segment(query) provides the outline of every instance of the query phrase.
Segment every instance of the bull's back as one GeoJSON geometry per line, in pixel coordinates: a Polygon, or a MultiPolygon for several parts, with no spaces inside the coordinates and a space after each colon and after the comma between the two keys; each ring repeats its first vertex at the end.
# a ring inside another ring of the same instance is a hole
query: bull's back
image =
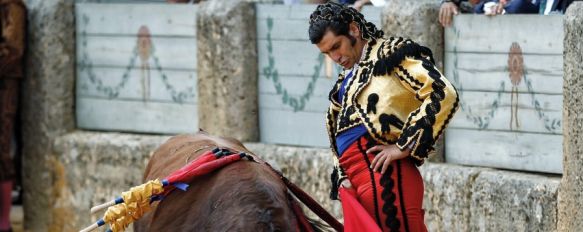
{"type": "MultiPolygon", "coordinates": [[[[199,177],[189,183],[190,187],[187,192],[177,190],[169,195],[153,209],[153,211],[136,223],[135,230],[142,231],[169,231],[288,231],[295,230],[295,218],[289,208],[285,187],[274,173],[266,169],[263,165],[246,161],[238,161],[208,175],[199,177]]],[[[158,178],[162,179],[207,151],[217,147],[228,148],[234,151],[250,152],[240,142],[199,133],[195,135],[182,135],[171,138],[155,152],[150,161],[144,175],[144,181],[158,178]]]]}
{"type": "Polygon", "coordinates": [[[171,138],[157,149],[151,157],[144,174],[144,181],[145,181],[157,178],[164,178],[174,171],[179,169],[205,152],[217,147],[228,148],[236,151],[249,152],[241,143],[233,139],[218,137],[209,135],[203,132],[192,135],[179,135],[171,138]]]}

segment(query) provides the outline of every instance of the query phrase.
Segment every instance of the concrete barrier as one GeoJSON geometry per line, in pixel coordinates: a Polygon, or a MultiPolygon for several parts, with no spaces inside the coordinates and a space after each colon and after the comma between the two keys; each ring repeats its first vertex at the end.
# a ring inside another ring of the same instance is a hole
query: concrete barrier
{"type": "Polygon", "coordinates": [[[583,138],[582,133],[583,123],[581,98],[583,91],[583,48],[583,3],[579,2],[574,2],[569,8],[566,13],[564,21],[564,87],[563,132],[564,136],[563,151],[563,177],[560,185],[558,197],[559,201],[558,213],[559,215],[558,227],[559,231],[583,231],[583,162],[583,138]]]}

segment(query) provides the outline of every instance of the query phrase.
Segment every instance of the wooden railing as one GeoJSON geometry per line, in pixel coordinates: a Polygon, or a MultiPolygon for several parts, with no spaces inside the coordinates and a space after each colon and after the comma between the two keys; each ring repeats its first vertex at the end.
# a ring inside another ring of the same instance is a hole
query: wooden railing
{"type": "Polygon", "coordinates": [[[561,123],[562,119],[563,53],[563,27],[562,16],[516,15],[507,15],[495,17],[488,17],[481,15],[463,15],[455,17],[453,26],[445,30],[445,75],[456,87],[460,93],[460,110],[452,122],[446,134],[446,162],[521,170],[562,173],[562,143],[563,139],[561,123]]]}
{"type": "Polygon", "coordinates": [[[89,129],[172,134],[198,131],[198,125],[196,93],[197,89],[196,57],[197,52],[196,33],[196,18],[197,6],[189,4],[114,4],[76,4],[77,44],[77,90],[76,104],[77,124],[80,129],[89,129]]]}

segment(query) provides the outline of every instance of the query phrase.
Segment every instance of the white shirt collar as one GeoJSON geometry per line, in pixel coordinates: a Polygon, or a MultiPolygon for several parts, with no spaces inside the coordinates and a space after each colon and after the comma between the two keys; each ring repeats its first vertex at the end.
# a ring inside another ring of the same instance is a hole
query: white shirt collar
{"type": "Polygon", "coordinates": [[[365,40],[365,47],[364,45],[361,52],[361,56],[360,59],[356,62],[355,63],[351,69],[349,73],[352,72],[353,74],[357,71],[359,67],[359,63],[364,59],[366,55],[365,53],[368,46],[368,40],[365,40]]]}

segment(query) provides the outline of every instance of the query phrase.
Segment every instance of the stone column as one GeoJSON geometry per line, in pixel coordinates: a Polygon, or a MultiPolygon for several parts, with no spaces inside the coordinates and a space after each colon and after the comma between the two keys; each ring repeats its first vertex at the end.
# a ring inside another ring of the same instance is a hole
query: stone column
{"type": "Polygon", "coordinates": [[[199,127],[212,134],[216,135],[233,137],[243,141],[257,141],[259,137],[258,116],[258,96],[257,78],[258,74],[257,61],[256,34],[256,22],[255,9],[253,3],[234,0],[210,0],[202,3],[197,14],[198,80],[198,105],[199,127]]]}
{"type": "Polygon", "coordinates": [[[75,47],[74,0],[24,0],[28,10],[28,34],[25,75],[22,96],[23,168],[24,206],[25,216],[24,221],[25,231],[61,231],[59,224],[64,223],[67,217],[66,212],[53,200],[60,196],[59,185],[64,184],[60,180],[67,167],[56,165],[57,155],[51,150],[55,138],[74,129],[75,125],[74,110],[75,47]],[[56,218],[64,219],[59,222],[56,218]]]}
{"type": "Polygon", "coordinates": [[[416,1],[404,0],[390,0],[383,10],[381,18],[382,27],[386,36],[396,36],[409,38],[418,43],[431,49],[439,69],[443,69],[443,54],[444,50],[443,33],[443,28],[438,20],[440,1],[436,0],[420,0],[416,1]]]}
{"type": "Polygon", "coordinates": [[[563,132],[564,136],[563,149],[563,175],[559,189],[558,198],[558,231],[583,231],[583,130],[583,105],[581,101],[583,94],[583,48],[583,3],[579,2],[574,2],[568,9],[564,18],[564,67],[563,100],[564,109],[563,112],[563,132]]]}
{"type": "MultiPolygon", "coordinates": [[[[443,27],[439,24],[438,19],[440,1],[436,0],[420,0],[416,1],[406,0],[390,0],[383,10],[381,18],[382,29],[387,37],[393,36],[409,38],[419,44],[429,47],[432,51],[437,67],[443,71],[444,44],[443,33],[443,27]]],[[[444,162],[444,136],[442,135],[435,145],[436,150],[436,154],[430,157],[429,161],[436,162],[444,162]]]]}

